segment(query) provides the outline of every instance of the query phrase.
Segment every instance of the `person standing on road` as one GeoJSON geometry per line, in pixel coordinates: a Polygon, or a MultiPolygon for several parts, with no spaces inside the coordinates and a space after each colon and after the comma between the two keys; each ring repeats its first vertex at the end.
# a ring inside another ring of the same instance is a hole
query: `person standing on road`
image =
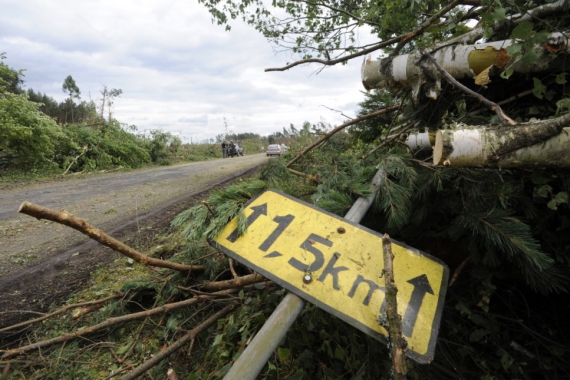
{"type": "Polygon", "coordinates": [[[224,140],[221,145],[222,150],[223,158],[227,158],[228,156],[228,145],[227,141],[224,140]]]}

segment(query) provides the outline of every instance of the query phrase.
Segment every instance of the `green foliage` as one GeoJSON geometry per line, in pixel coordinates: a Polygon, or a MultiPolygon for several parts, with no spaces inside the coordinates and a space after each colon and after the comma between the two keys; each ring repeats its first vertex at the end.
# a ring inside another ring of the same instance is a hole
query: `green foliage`
{"type": "MultiPolygon", "coordinates": [[[[202,205],[196,206],[181,213],[172,221],[172,227],[177,228],[183,227],[182,234],[188,241],[201,240],[213,237],[220,233],[225,225],[238,214],[240,219],[244,219],[242,206],[250,199],[257,194],[266,189],[266,184],[262,181],[243,181],[243,182],[229,187],[224,191],[218,190],[214,190],[207,201],[202,205]]],[[[243,223],[238,223],[239,231],[241,235],[245,230],[243,223]]]]}
{"type": "Polygon", "coordinates": [[[59,126],[51,119],[38,110],[38,104],[28,101],[26,94],[16,94],[5,92],[0,94],[0,164],[7,166],[17,166],[21,169],[53,165],[57,150],[64,148],[72,148],[76,146],[73,142],[69,141],[59,126]]]}

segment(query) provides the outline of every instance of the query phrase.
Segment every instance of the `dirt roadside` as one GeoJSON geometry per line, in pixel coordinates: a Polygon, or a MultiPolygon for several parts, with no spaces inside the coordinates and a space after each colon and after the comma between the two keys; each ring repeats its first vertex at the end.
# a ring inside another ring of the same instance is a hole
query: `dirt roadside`
{"type": "Polygon", "coordinates": [[[112,236],[130,245],[151,240],[155,235],[166,232],[174,216],[207,197],[208,192],[217,187],[226,187],[238,178],[252,176],[266,159],[263,154],[230,159],[178,165],[171,167],[140,170],[126,173],[95,175],[91,178],[64,181],[53,181],[0,191],[0,311],[0,328],[30,317],[30,312],[44,312],[53,304],[58,304],[83,287],[89,280],[90,272],[117,259],[120,255],[67,227],[7,211],[5,207],[17,209],[22,200],[26,199],[38,204],[60,210],[64,209],[100,228],[112,236]]]}

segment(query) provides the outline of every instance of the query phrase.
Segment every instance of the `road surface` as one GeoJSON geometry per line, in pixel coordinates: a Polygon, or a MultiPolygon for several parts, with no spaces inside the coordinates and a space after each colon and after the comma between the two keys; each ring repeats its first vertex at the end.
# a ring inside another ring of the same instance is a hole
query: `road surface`
{"type": "MultiPolygon", "coordinates": [[[[238,157],[116,173],[94,173],[81,178],[70,176],[63,180],[52,180],[39,183],[17,185],[9,189],[0,189],[0,310],[25,307],[38,309],[32,305],[23,305],[18,301],[26,300],[25,292],[33,290],[31,284],[40,278],[49,284],[43,287],[57,294],[60,272],[71,273],[79,265],[83,278],[89,266],[99,262],[92,251],[97,245],[79,232],[53,222],[38,220],[17,212],[21,202],[27,201],[58,210],[64,210],[117,237],[125,236],[125,226],[131,226],[131,230],[140,229],[160,220],[162,224],[168,223],[176,214],[196,201],[196,194],[255,168],[268,159],[263,153],[238,157]],[[4,303],[11,298],[10,304],[4,303]]],[[[46,297],[42,302],[36,295],[35,300],[41,304],[39,309],[47,307],[46,303],[58,299],[46,297]]],[[[202,200],[208,195],[200,194],[202,200]]]]}

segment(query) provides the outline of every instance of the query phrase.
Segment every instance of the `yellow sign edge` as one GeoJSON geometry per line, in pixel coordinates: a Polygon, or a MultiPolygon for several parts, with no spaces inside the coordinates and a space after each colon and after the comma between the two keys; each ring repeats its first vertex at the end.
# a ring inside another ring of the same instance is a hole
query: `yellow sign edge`
{"type": "MultiPolygon", "coordinates": [[[[333,315],[370,336],[384,343],[387,343],[387,337],[368,327],[352,317],[318,301],[315,297],[311,295],[294,285],[280,278],[241,256],[237,253],[221,245],[212,239],[208,239],[209,244],[233,259],[245,265],[281,286],[287,290],[333,315]]],[[[425,257],[443,266],[442,279],[437,304],[436,312],[433,319],[432,330],[428,344],[428,348],[425,354],[418,353],[408,348],[406,351],[406,356],[415,361],[421,364],[428,364],[433,360],[443,311],[449,275],[449,268],[443,261],[431,255],[393,239],[390,239],[392,243],[425,257]]],[[[250,199],[247,203],[242,206],[243,209],[267,192],[272,192],[287,198],[297,203],[315,210],[379,237],[382,238],[383,234],[329,212],[277,190],[269,188],[250,199]]],[[[232,222],[237,216],[228,222],[228,224],[232,222]]]]}

